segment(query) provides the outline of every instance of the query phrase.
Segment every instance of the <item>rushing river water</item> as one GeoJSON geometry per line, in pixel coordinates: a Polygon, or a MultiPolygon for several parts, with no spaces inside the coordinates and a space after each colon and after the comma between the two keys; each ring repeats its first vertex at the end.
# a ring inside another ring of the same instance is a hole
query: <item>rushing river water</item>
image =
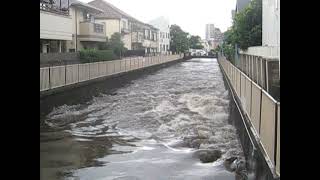
{"type": "Polygon", "coordinates": [[[176,180],[219,179],[224,180],[235,179],[235,174],[226,170],[223,163],[226,158],[233,156],[243,156],[240,144],[234,127],[228,123],[230,102],[228,91],[224,85],[223,78],[216,59],[191,59],[159,70],[153,73],[134,80],[123,87],[117,89],[112,95],[102,91],[100,95],[91,98],[88,102],[71,105],[63,105],[55,108],[43,118],[44,124],[40,128],[40,163],[41,179],[46,180],[57,179],[120,180],[176,180]],[[210,148],[222,150],[222,157],[212,163],[202,163],[193,153],[199,149],[207,149],[210,148]]]}

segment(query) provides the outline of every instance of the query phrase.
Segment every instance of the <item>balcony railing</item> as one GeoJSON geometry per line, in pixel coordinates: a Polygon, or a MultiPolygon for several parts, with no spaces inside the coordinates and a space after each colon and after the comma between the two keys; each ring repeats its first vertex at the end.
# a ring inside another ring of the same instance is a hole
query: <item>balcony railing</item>
{"type": "Polygon", "coordinates": [[[106,39],[105,32],[105,28],[103,24],[95,23],[88,21],[83,21],[85,22],[80,22],[80,33],[78,37],[80,38],[80,41],[97,41],[104,42],[106,39]]]}
{"type": "Polygon", "coordinates": [[[129,34],[130,33],[130,29],[126,28],[121,28],[121,33],[124,34],[129,34]]]}
{"type": "Polygon", "coordinates": [[[40,10],[54,13],[64,15],[69,15],[69,1],[66,7],[62,7],[61,5],[61,1],[57,2],[53,0],[40,0],[40,10]]]}

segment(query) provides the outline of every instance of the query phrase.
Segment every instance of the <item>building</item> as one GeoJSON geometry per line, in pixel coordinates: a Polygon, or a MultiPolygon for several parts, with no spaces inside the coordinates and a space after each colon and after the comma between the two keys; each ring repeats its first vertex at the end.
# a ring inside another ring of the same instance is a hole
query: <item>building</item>
{"type": "Polygon", "coordinates": [[[104,35],[105,29],[105,25],[100,23],[95,22],[95,15],[101,13],[102,10],[76,0],[60,0],[50,4],[46,1],[40,1],[40,53],[50,53],[73,52],[83,49],[90,48],[98,48],[99,43],[106,41],[106,36],[104,35]]]}
{"type": "Polygon", "coordinates": [[[158,40],[157,36],[158,30],[152,26],[144,23],[138,20],[126,13],[109,3],[103,0],[95,0],[88,3],[90,5],[103,10],[103,12],[97,15],[96,18],[97,22],[104,23],[107,28],[104,34],[109,38],[115,33],[117,32],[121,34],[122,41],[124,42],[125,46],[128,50],[145,50],[146,53],[151,52],[157,52],[158,46],[158,40]]]}
{"type": "Polygon", "coordinates": [[[212,25],[211,27],[207,25],[206,26],[206,39],[208,43],[210,49],[214,49],[217,48],[218,45],[222,44],[223,40],[223,34],[219,28],[215,28],[213,24],[212,25]],[[213,25],[213,29],[212,27],[213,25]]]}
{"type": "Polygon", "coordinates": [[[67,48],[66,46],[67,42],[71,42],[73,38],[72,24],[73,20],[69,14],[69,4],[64,6],[60,6],[60,4],[51,4],[45,1],[40,1],[40,53],[61,52],[67,52],[67,48]]]}
{"type": "Polygon", "coordinates": [[[262,0],[262,45],[265,46],[269,46],[280,47],[280,0],[262,0]]]}
{"type": "Polygon", "coordinates": [[[232,10],[231,13],[232,19],[234,19],[235,15],[235,10],[232,10]]]}
{"type": "Polygon", "coordinates": [[[205,39],[208,41],[213,40],[214,36],[214,33],[215,29],[214,24],[206,24],[206,30],[205,39]]]}
{"type": "Polygon", "coordinates": [[[204,39],[200,41],[202,46],[203,46],[203,50],[207,53],[210,51],[210,47],[208,41],[204,39]]]}
{"type": "Polygon", "coordinates": [[[106,25],[97,21],[96,18],[97,14],[104,12],[100,9],[95,7],[88,4],[83,3],[76,0],[69,0],[71,4],[70,5],[70,15],[73,21],[72,25],[73,37],[72,43],[67,43],[67,48],[71,51],[78,51],[82,49],[98,49],[100,43],[106,43],[106,37],[105,33],[106,29],[106,25]]]}
{"type": "Polygon", "coordinates": [[[236,6],[235,13],[237,13],[241,11],[246,7],[247,7],[251,0],[237,0],[236,2],[236,6]]]}
{"type": "Polygon", "coordinates": [[[170,27],[169,20],[163,17],[159,17],[157,18],[152,20],[148,23],[159,29],[158,38],[159,39],[158,44],[158,48],[159,52],[168,53],[166,52],[170,51],[170,27]]]}

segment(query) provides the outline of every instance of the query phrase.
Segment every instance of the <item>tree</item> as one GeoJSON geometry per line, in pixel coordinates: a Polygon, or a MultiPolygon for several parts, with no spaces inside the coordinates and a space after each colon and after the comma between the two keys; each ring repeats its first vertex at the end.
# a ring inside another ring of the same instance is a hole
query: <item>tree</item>
{"type": "Polygon", "coordinates": [[[112,35],[108,44],[108,46],[112,51],[113,49],[113,52],[121,58],[122,54],[124,54],[127,49],[127,48],[124,47],[124,44],[121,39],[121,34],[117,32],[112,35]]]}
{"type": "Polygon", "coordinates": [[[106,41],[104,42],[100,42],[98,46],[98,49],[101,50],[109,50],[110,49],[110,45],[108,37],[106,37],[106,41]]]}
{"type": "Polygon", "coordinates": [[[258,46],[262,44],[262,0],[252,0],[246,8],[240,12],[236,14],[233,23],[232,27],[224,33],[224,41],[222,45],[218,49],[223,52],[227,59],[234,63],[235,45],[237,44],[239,48],[246,51],[248,47],[253,46],[258,46]]]}
{"type": "Polygon", "coordinates": [[[174,52],[179,52],[177,53],[183,52],[189,49],[189,44],[188,35],[189,35],[188,33],[183,31],[178,25],[171,25],[170,30],[171,39],[170,44],[170,50],[174,52]]]}
{"type": "Polygon", "coordinates": [[[202,49],[204,48],[202,44],[201,45],[201,40],[200,36],[193,36],[193,35],[189,38],[190,48],[193,49],[202,49]]]}
{"type": "Polygon", "coordinates": [[[249,47],[252,46],[258,46],[262,44],[262,0],[252,0],[248,6],[242,11],[236,14],[232,28],[231,32],[230,30],[231,36],[231,43],[237,43],[240,49],[245,50],[249,47]]]}

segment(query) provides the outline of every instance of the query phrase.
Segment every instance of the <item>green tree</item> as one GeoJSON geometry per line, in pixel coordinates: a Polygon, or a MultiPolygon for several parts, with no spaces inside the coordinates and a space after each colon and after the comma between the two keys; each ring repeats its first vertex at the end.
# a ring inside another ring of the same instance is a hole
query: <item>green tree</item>
{"type": "Polygon", "coordinates": [[[262,44],[262,0],[252,0],[246,8],[240,12],[235,15],[235,18],[233,23],[232,30],[228,33],[232,33],[231,34],[229,39],[231,44],[237,43],[240,49],[245,50],[249,47],[252,46],[258,46],[262,44]]]}
{"type": "Polygon", "coordinates": [[[235,47],[236,43],[239,48],[246,51],[248,47],[253,46],[260,46],[262,43],[262,0],[252,0],[246,8],[240,12],[236,14],[233,23],[232,27],[224,33],[224,41],[222,45],[218,47],[218,50],[223,52],[227,59],[234,63],[235,47]]]}
{"type": "Polygon", "coordinates": [[[170,42],[170,50],[174,52],[183,52],[189,49],[189,44],[188,33],[183,31],[178,25],[171,25],[170,30],[171,41],[170,42]]]}
{"type": "Polygon", "coordinates": [[[121,57],[125,52],[128,49],[124,47],[124,44],[121,39],[121,34],[119,33],[114,33],[111,37],[109,42],[108,45],[108,49],[109,47],[112,51],[113,49],[114,54],[115,54],[121,58],[121,57]]]}
{"type": "Polygon", "coordinates": [[[201,43],[201,37],[199,36],[193,36],[193,35],[189,38],[190,48],[193,49],[202,49],[204,48],[202,44],[201,43]]]}
{"type": "Polygon", "coordinates": [[[98,49],[101,50],[109,50],[110,49],[110,45],[108,37],[106,37],[106,41],[104,42],[100,42],[98,46],[98,49]]]}

